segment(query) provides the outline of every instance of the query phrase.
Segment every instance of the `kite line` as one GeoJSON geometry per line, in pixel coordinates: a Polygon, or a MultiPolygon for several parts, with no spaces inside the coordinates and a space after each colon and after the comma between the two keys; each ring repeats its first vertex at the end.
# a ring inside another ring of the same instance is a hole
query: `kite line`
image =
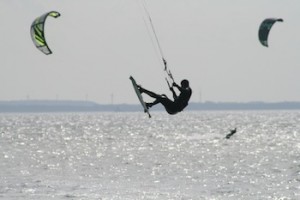
{"type": "Polygon", "coordinates": [[[146,0],[141,0],[143,8],[146,14],[150,24],[151,30],[150,32],[149,28],[144,18],[144,22],[147,28],[148,34],[149,34],[153,45],[156,46],[153,44],[156,42],[159,52],[162,62],[164,66],[164,70],[166,73],[167,74],[166,81],[170,89],[172,88],[172,85],[170,83],[171,80],[173,84],[175,82],[172,74],[170,70],[171,69],[168,69],[167,61],[166,60],[161,46],[155,29],[150,13],[147,7],[147,5],[146,0]],[[152,31],[153,34],[155,39],[155,42],[153,40],[150,33],[152,31]]]}

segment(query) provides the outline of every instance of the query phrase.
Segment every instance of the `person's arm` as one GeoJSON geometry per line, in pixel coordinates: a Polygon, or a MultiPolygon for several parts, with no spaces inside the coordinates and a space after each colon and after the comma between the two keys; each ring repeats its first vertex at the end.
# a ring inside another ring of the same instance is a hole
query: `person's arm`
{"type": "Polygon", "coordinates": [[[170,89],[173,95],[174,100],[176,100],[178,97],[173,88],[174,87],[170,87],[170,89]]]}
{"type": "Polygon", "coordinates": [[[176,87],[181,93],[182,91],[183,90],[181,86],[180,86],[176,83],[174,81],[173,86],[176,87]]]}

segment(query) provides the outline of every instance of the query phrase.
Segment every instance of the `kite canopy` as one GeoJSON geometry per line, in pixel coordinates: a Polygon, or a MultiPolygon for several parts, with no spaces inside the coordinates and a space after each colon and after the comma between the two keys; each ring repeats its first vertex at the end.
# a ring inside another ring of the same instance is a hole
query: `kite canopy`
{"type": "Polygon", "coordinates": [[[48,46],[46,40],[44,32],[45,26],[45,22],[48,16],[50,16],[56,18],[60,16],[60,13],[55,11],[50,11],[52,12],[48,12],[39,17],[34,20],[31,26],[31,37],[36,47],[45,54],[48,55],[52,53],[52,52],[48,46]]]}
{"type": "Polygon", "coordinates": [[[264,20],[261,24],[259,28],[259,35],[258,33],[259,39],[262,45],[268,47],[268,39],[269,33],[272,27],[275,22],[283,22],[283,19],[279,18],[268,18],[264,20]]]}

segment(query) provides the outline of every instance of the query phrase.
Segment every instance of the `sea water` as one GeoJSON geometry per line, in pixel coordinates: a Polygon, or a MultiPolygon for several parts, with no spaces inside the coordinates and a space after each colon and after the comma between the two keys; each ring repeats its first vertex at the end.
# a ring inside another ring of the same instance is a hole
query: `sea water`
{"type": "Polygon", "coordinates": [[[261,199],[279,199],[283,200],[300,199],[300,111],[222,111],[202,112],[185,112],[172,116],[162,112],[153,112],[151,120],[142,113],[47,113],[25,114],[0,114],[0,199],[28,199],[45,200],[50,199],[125,200],[156,199],[166,200],[170,199],[179,200],[199,199],[209,200],[240,199],[244,200],[261,199]],[[224,137],[235,127],[238,131],[229,140],[224,137]]]}

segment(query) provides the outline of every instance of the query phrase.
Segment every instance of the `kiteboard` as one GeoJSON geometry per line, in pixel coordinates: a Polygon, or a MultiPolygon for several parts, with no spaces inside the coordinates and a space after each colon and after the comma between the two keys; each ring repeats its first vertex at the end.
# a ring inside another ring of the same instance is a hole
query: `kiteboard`
{"type": "Polygon", "coordinates": [[[151,118],[151,116],[145,102],[144,101],[142,96],[138,88],[138,86],[135,80],[131,75],[129,79],[131,80],[133,87],[140,102],[144,109],[144,112],[148,114],[149,118],[151,118]]]}

